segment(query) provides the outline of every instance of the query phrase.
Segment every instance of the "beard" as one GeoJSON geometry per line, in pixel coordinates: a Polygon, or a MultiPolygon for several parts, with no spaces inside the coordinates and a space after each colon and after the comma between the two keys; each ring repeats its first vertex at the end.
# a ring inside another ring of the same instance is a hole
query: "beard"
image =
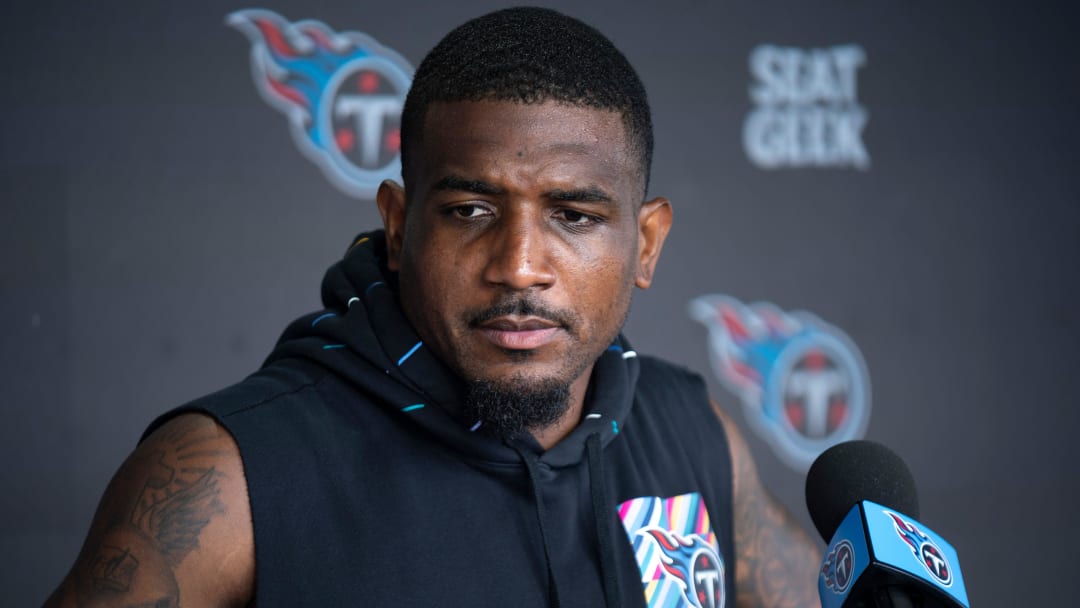
{"type": "MultiPolygon", "coordinates": [[[[475,377],[475,371],[457,365],[456,374],[466,382],[461,407],[467,425],[480,424],[479,432],[503,440],[508,440],[527,432],[543,429],[554,424],[570,409],[570,386],[594,364],[607,346],[614,340],[629,314],[628,301],[619,324],[610,338],[599,341],[600,351],[592,354],[588,348],[574,348],[564,360],[564,369],[555,377],[538,378],[519,373],[497,380],[475,377]]],[[[474,328],[490,320],[506,315],[533,316],[548,320],[572,333],[582,322],[573,310],[548,307],[526,294],[516,296],[511,294],[490,307],[467,314],[467,323],[474,328]]],[[[527,368],[529,359],[537,353],[530,350],[505,350],[503,355],[527,368]]]]}
{"type": "Polygon", "coordinates": [[[532,429],[544,428],[554,423],[569,409],[569,384],[558,379],[538,381],[515,376],[507,381],[475,380],[467,383],[463,401],[463,412],[469,423],[480,421],[480,432],[504,440],[510,439],[532,429]]]}

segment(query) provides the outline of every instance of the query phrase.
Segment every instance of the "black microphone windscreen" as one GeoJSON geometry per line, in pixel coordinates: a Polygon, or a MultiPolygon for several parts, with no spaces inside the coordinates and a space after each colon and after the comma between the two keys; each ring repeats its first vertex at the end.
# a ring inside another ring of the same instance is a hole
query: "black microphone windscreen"
{"type": "Polygon", "coordinates": [[[919,518],[918,498],[913,477],[905,462],[890,449],[876,442],[865,440],[855,440],[834,445],[819,455],[808,471],[805,490],[808,510],[812,520],[820,535],[828,542],[853,506],[863,500],[870,500],[915,519],[919,518]]]}

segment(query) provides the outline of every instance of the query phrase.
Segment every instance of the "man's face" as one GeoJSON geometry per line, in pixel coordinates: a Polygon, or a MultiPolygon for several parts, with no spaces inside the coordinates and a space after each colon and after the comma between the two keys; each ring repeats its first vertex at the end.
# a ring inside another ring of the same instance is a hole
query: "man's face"
{"type": "Polygon", "coordinates": [[[509,386],[576,385],[584,389],[592,364],[616,337],[628,313],[633,285],[647,287],[671,215],[666,199],[643,202],[642,166],[618,113],[551,102],[527,105],[508,101],[436,103],[427,111],[422,138],[411,156],[408,193],[385,183],[378,196],[387,232],[390,268],[398,271],[402,309],[428,347],[468,382],[486,381],[509,386]]]}

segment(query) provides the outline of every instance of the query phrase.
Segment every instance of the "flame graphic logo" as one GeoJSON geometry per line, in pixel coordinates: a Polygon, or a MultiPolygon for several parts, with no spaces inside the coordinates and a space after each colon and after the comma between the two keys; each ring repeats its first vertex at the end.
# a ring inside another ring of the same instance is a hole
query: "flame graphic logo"
{"type": "Polygon", "coordinates": [[[229,14],[226,23],[244,33],[251,43],[251,66],[255,84],[264,100],[287,117],[294,142],[309,159],[321,168],[332,183],[349,195],[372,199],[379,183],[400,175],[400,112],[411,81],[413,70],[409,63],[396,52],[383,46],[366,34],[358,32],[336,32],[320,21],[308,20],[292,23],[274,12],[261,9],[246,9],[229,14]]]}
{"type": "Polygon", "coordinates": [[[891,518],[898,536],[907,544],[916,558],[923,566],[930,575],[944,586],[951,586],[953,579],[951,567],[943,553],[930,537],[912,523],[904,519],[899,515],[887,510],[882,511],[891,518]]]}
{"type": "Polygon", "coordinates": [[[748,305],[726,295],[706,295],[691,300],[689,307],[690,316],[708,328],[710,358],[716,376],[726,388],[738,396],[755,431],[768,440],[778,455],[795,469],[805,471],[816,456],[831,445],[863,436],[868,423],[870,406],[869,377],[861,355],[851,340],[841,331],[808,312],[787,313],[771,303],[762,302],[748,305]]]}
{"type": "Polygon", "coordinates": [[[821,575],[824,579],[827,588],[838,594],[846,592],[851,582],[854,566],[854,550],[852,544],[845,538],[830,550],[822,566],[821,575]]]}
{"type": "Polygon", "coordinates": [[[681,590],[688,605],[700,608],[713,608],[724,606],[725,589],[724,566],[715,549],[697,534],[692,534],[687,537],[683,537],[668,530],[656,527],[640,529],[639,534],[653,539],[661,550],[660,557],[661,565],[668,576],[675,581],[681,590]]]}
{"type": "Polygon", "coordinates": [[[888,511],[884,512],[893,520],[896,531],[898,535],[904,542],[908,544],[914,554],[918,557],[918,550],[920,545],[928,540],[927,536],[911,523],[906,521],[896,514],[888,511]]]}

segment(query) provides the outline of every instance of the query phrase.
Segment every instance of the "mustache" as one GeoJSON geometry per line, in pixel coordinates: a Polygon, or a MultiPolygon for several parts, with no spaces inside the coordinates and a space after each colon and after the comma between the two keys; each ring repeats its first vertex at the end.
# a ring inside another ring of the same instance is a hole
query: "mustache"
{"type": "Polygon", "coordinates": [[[512,296],[499,301],[487,308],[467,313],[466,317],[470,326],[475,327],[498,318],[506,316],[527,316],[543,319],[563,327],[569,327],[577,323],[577,315],[571,311],[550,307],[527,296],[512,296]]]}

